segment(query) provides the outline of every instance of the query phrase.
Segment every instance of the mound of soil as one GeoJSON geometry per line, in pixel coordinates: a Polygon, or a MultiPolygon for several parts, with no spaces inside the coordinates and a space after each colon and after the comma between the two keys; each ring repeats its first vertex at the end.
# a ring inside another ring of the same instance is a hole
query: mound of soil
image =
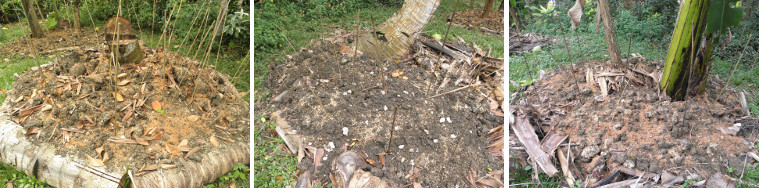
{"type": "MultiPolygon", "coordinates": [[[[522,99],[512,101],[511,107],[518,114],[525,114],[536,128],[536,132],[541,139],[548,134],[568,135],[567,140],[571,141],[570,169],[577,167],[573,174],[587,177],[592,183],[608,175],[616,169],[624,167],[654,174],[670,173],[685,177],[700,177],[703,181],[718,172],[723,174],[740,175],[740,169],[729,173],[727,167],[742,169],[747,152],[751,152],[757,137],[753,130],[756,125],[756,120],[746,119],[735,91],[728,89],[718,101],[713,101],[724,86],[719,78],[711,78],[708,82],[704,93],[684,101],[672,101],[665,94],[659,95],[657,90],[659,81],[653,79],[660,75],[664,65],[659,62],[631,61],[627,68],[614,68],[606,62],[587,62],[560,68],[547,74],[537,82],[524,90],[522,99]],[[737,122],[742,124],[737,135],[728,135],[722,131],[734,126],[737,122]],[[609,94],[604,96],[599,83],[607,83],[609,94]],[[586,75],[595,79],[591,83],[587,82],[586,75]],[[605,79],[609,81],[597,81],[605,79]]],[[[524,150],[511,150],[514,156],[524,156],[524,150]]],[[[568,147],[561,147],[565,152],[568,147]]]]}
{"type": "MultiPolygon", "coordinates": [[[[353,61],[352,55],[343,55],[347,47],[337,44],[314,45],[286,59],[285,63],[274,65],[264,84],[272,93],[272,100],[265,104],[259,104],[271,112],[278,111],[286,119],[296,132],[304,138],[303,145],[326,149],[324,157],[317,159],[323,164],[315,168],[312,159],[304,158],[298,166],[299,171],[309,171],[314,178],[322,182],[330,182],[330,163],[347,148],[360,154],[374,165],[365,170],[398,186],[408,185],[412,182],[411,169],[423,168],[415,179],[425,187],[464,187],[469,185],[466,178],[470,169],[479,176],[488,172],[503,170],[503,160],[490,154],[488,150],[488,131],[503,124],[503,118],[491,113],[487,97],[488,87],[476,86],[454,92],[443,94],[468,84],[482,83],[474,78],[456,84],[452,81],[438,89],[439,82],[444,79],[435,76],[428,65],[436,63],[437,53],[417,53],[403,60],[377,61],[362,56],[353,61]],[[384,161],[377,156],[389,149],[392,154],[384,156],[384,161]],[[392,142],[388,139],[392,133],[392,142]]],[[[502,71],[494,74],[502,75],[503,67],[495,64],[502,71]]],[[[503,176],[497,175],[499,179],[503,182],[503,176]]],[[[445,63],[450,63],[447,58],[443,58],[445,63]]],[[[451,73],[446,76],[456,79],[451,73]]]]}
{"type": "Polygon", "coordinates": [[[471,28],[476,28],[481,30],[485,33],[490,34],[495,34],[499,35],[504,33],[504,10],[498,10],[490,12],[488,16],[484,18],[479,16],[483,13],[482,9],[472,9],[456,13],[456,18],[453,19],[453,23],[466,27],[471,28]]]}
{"type": "Polygon", "coordinates": [[[104,51],[80,50],[56,59],[41,69],[34,67],[20,76],[8,94],[5,104],[12,115],[12,120],[27,129],[27,136],[30,140],[56,145],[56,154],[90,159],[89,165],[104,166],[111,171],[120,171],[127,166],[140,171],[156,170],[159,166],[164,169],[181,167],[179,160],[201,161],[200,154],[225,148],[230,143],[250,143],[249,105],[242,99],[227,76],[187,58],[181,57],[174,53],[157,52],[148,48],[145,60],[138,64],[121,65],[117,75],[108,56],[104,51]]]}
{"type": "Polygon", "coordinates": [[[87,48],[95,48],[99,42],[102,43],[103,39],[98,37],[102,36],[98,32],[88,28],[81,28],[78,34],[74,34],[76,30],[66,27],[63,29],[59,29],[46,31],[44,38],[31,38],[27,36],[19,38],[3,46],[0,50],[0,54],[5,54],[15,56],[21,56],[44,55],[55,54],[59,52],[79,49],[83,50],[87,48]]]}

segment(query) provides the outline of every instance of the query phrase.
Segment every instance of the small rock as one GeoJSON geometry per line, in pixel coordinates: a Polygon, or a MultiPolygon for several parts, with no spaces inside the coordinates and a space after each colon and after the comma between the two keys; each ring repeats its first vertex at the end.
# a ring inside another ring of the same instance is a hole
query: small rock
{"type": "Polygon", "coordinates": [[[406,145],[401,145],[400,144],[399,149],[403,149],[405,146],[406,145]]]}
{"type": "Polygon", "coordinates": [[[435,143],[438,143],[438,139],[433,139],[434,144],[435,143]]]}
{"type": "Polygon", "coordinates": [[[348,132],[348,128],[346,127],[344,127],[342,128],[343,134],[347,136],[348,132]]]}
{"type": "Polygon", "coordinates": [[[616,130],[621,130],[622,126],[621,124],[616,124],[612,127],[616,130]]]}
{"type": "Polygon", "coordinates": [[[627,159],[629,160],[626,160],[623,164],[624,167],[631,168],[631,169],[635,167],[635,165],[634,161],[630,160],[632,159],[627,159]]]}
{"type": "Polygon", "coordinates": [[[440,123],[444,123],[445,122],[445,118],[441,118],[439,121],[440,123]]]}
{"type": "Polygon", "coordinates": [[[581,156],[587,159],[591,159],[592,157],[596,155],[600,152],[600,148],[598,146],[592,145],[583,149],[581,153],[581,156]]]}

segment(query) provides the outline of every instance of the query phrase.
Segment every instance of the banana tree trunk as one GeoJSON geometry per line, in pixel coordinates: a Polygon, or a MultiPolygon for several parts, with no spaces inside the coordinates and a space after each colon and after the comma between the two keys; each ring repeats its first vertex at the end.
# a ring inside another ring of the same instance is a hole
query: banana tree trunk
{"type": "Polygon", "coordinates": [[[41,27],[38,22],[38,19],[35,12],[31,2],[30,0],[22,0],[23,7],[27,17],[29,26],[31,30],[31,37],[34,38],[40,38],[44,37],[44,33],[41,27]]]}
{"type": "Polygon", "coordinates": [[[358,41],[359,49],[363,49],[370,57],[377,58],[390,58],[397,57],[407,52],[409,48],[413,43],[416,37],[422,30],[430,20],[441,1],[442,0],[406,0],[400,10],[378,27],[377,34],[365,35],[358,41]]]}
{"type": "MultiPolygon", "coordinates": [[[[707,20],[707,16],[710,4],[710,0],[685,0],[682,5],[679,11],[674,32],[668,52],[662,77],[659,87],[675,100],[683,100],[685,96],[691,71],[698,76],[696,82],[701,82],[701,85],[705,85],[699,79],[706,79],[706,74],[708,70],[711,51],[711,44],[701,43],[707,20]],[[704,48],[704,51],[699,53],[703,60],[698,61],[694,61],[695,65],[694,70],[690,70],[691,57],[699,57],[692,53],[700,47],[704,48]]],[[[697,92],[704,90],[698,88],[697,92]]]]}

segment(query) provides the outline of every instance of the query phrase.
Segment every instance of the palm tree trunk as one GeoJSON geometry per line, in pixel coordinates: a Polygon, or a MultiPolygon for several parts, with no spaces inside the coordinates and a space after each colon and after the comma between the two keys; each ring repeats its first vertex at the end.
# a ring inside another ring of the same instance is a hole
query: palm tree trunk
{"type": "Polygon", "coordinates": [[[407,52],[409,48],[413,43],[416,37],[422,30],[430,20],[441,1],[442,0],[406,0],[400,10],[378,27],[377,35],[366,35],[358,40],[359,49],[363,49],[370,57],[377,58],[390,58],[397,57],[407,52]]]}

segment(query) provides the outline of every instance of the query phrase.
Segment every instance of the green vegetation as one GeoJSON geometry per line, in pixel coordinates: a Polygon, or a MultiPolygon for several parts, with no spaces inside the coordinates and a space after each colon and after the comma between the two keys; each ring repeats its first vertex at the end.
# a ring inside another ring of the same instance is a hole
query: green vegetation
{"type": "Polygon", "coordinates": [[[295,155],[288,154],[288,152],[276,148],[279,146],[284,144],[284,141],[278,137],[274,129],[276,126],[274,121],[266,121],[266,117],[260,116],[256,116],[254,135],[255,143],[254,161],[256,161],[254,172],[255,180],[255,185],[259,187],[283,187],[287,185],[295,185],[290,183],[296,179],[295,174],[297,166],[297,160],[295,155]]]}

